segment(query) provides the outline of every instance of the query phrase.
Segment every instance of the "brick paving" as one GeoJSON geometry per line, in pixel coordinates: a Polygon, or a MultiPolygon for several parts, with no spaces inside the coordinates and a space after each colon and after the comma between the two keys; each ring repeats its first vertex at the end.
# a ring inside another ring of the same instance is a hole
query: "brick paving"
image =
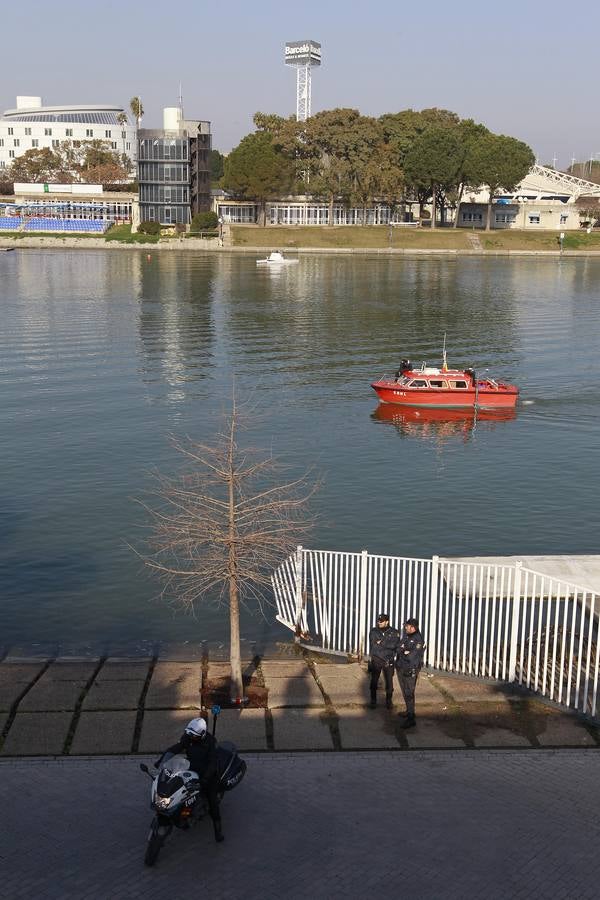
{"type": "Polygon", "coordinates": [[[137,768],[140,757],[0,760],[5,828],[0,846],[0,882],[5,900],[35,897],[39,900],[159,900],[174,896],[272,900],[408,896],[417,900],[511,899],[596,900],[600,881],[600,753],[593,750],[474,750],[448,751],[249,754],[247,778],[223,801],[224,844],[213,843],[209,821],[170,837],[154,869],[145,868],[142,861],[151,814],[148,808],[149,781],[137,768]]]}

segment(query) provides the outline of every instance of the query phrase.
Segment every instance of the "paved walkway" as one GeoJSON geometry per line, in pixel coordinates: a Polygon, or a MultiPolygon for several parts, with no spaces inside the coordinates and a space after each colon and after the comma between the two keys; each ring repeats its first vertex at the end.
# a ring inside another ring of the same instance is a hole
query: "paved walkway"
{"type": "Polygon", "coordinates": [[[192,831],[175,833],[163,849],[155,869],[146,869],[142,862],[150,817],[147,780],[133,758],[0,761],[5,828],[0,846],[0,882],[5,900],[34,897],[38,900],[132,900],[136,898],[195,897],[274,900],[300,898],[409,897],[419,900],[548,898],[552,900],[596,900],[600,881],[600,754],[587,751],[464,751],[460,752],[249,754],[247,778],[223,802],[225,842],[216,846],[206,820],[192,831]]]}
{"type": "MultiPolygon", "coordinates": [[[[329,750],[522,747],[599,747],[600,729],[568,712],[543,703],[533,695],[514,692],[509,686],[439,673],[422,673],[417,686],[417,728],[404,733],[398,715],[403,709],[397,689],[395,710],[367,709],[368,679],[363,665],[293,655],[276,658],[256,658],[245,665],[250,688],[263,704],[263,708],[222,710],[219,730],[245,751],[329,750]]],[[[208,699],[208,686],[226,682],[229,667],[219,660],[153,658],[22,659],[12,655],[0,662],[0,756],[155,753],[174,741],[186,723],[208,699]]]]}

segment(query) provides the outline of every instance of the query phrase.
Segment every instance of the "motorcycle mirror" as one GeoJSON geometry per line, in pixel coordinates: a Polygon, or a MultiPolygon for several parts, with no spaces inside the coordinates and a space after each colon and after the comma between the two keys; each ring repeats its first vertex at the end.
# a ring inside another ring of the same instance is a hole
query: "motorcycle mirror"
{"type": "Polygon", "coordinates": [[[221,711],[221,709],[220,705],[216,704],[212,706],[211,711],[213,715],[215,717],[219,715],[221,711]]]}
{"type": "Polygon", "coordinates": [[[147,774],[149,774],[149,770],[147,765],[142,763],[140,765],[140,770],[147,774]]]}

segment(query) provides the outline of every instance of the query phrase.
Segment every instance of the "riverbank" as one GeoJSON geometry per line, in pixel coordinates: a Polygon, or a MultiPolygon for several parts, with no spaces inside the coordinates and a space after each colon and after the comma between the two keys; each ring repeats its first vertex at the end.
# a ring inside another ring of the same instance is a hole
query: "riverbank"
{"type": "MultiPolygon", "coordinates": [[[[39,249],[51,250],[80,249],[86,250],[145,251],[150,253],[176,251],[181,252],[216,252],[222,254],[254,255],[264,253],[265,246],[245,246],[219,247],[217,241],[196,239],[162,241],[156,244],[107,242],[100,238],[81,238],[31,237],[19,239],[0,237],[0,250],[16,250],[39,249]]],[[[290,248],[290,254],[307,255],[381,256],[386,257],[410,256],[471,257],[500,257],[583,258],[600,258],[600,250],[580,250],[562,251],[516,249],[478,250],[472,249],[408,248],[353,248],[308,246],[290,248]]],[[[274,242],[267,246],[275,246],[274,242]]]]}
{"type": "MultiPolygon", "coordinates": [[[[220,246],[217,239],[181,238],[163,238],[157,243],[108,241],[101,237],[0,235],[0,250],[44,249],[57,250],[71,249],[128,251],[133,250],[151,253],[175,251],[192,253],[205,252],[228,254],[264,255],[266,249],[276,247],[291,255],[343,255],[395,257],[401,256],[482,257],[491,257],[600,258],[600,234],[594,244],[574,249],[548,249],[547,244],[557,240],[555,235],[527,235],[540,238],[539,242],[528,241],[522,246],[509,232],[496,239],[495,235],[490,239],[492,246],[464,246],[463,241],[468,235],[458,233],[456,241],[448,241],[449,246],[434,246],[438,241],[426,240],[431,237],[429,232],[419,232],[420,241],[400,240],[394,242],[394,246],[338,246],[334,244],[320,244],[316,241],[303,245],[284,239],[283,231],[293,230],[269,228],[261,232],[251,228],[253,243],[238,242],[233,228],[233,245],[220,246]]],[[[403,238],[417,237],[413,232],[403,238]]]]}
{"type": "MultiPolygon", "coordinates": [[[[303,651],[291,644],[281,644],[277,654],[250,656],[244,664],[245,687],[251,701],[244,709],[223,708],[219,731],[243,750],[260,751],[385,749],[389,750],[482,748],[599,747],[600,728],[578,716],[509,685],[435,671],[423,672],[416,688],[418,727],[405,731],[400,727],[403,704],[398,690],[394,696],[396,704],[393,710],[368,708],[368,677],[365,664],[303,651]]],[[[209,648],[199,645],[133,659],[118,656],[80,657],[26,657],[9,653],[0,663],[0,752],[1,756],[155,753],[171,743],[199,708],[210,708],[228,683],[229,667],[222,659],[212,659],[209,648]]]]}

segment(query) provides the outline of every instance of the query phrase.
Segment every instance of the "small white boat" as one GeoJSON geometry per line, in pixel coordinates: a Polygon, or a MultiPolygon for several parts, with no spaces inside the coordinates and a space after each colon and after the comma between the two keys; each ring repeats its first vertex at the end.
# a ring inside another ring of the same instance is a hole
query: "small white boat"
{"type": "Polygon", "coordinates": [[[272,266],[289,265],[297,264],[300,260],[296,259],[286,259],[280,251],[275,250],[270,253],[268,257],[264,259],[260,259],[256,261],[256,265],[268,265],[272,266]]]}

